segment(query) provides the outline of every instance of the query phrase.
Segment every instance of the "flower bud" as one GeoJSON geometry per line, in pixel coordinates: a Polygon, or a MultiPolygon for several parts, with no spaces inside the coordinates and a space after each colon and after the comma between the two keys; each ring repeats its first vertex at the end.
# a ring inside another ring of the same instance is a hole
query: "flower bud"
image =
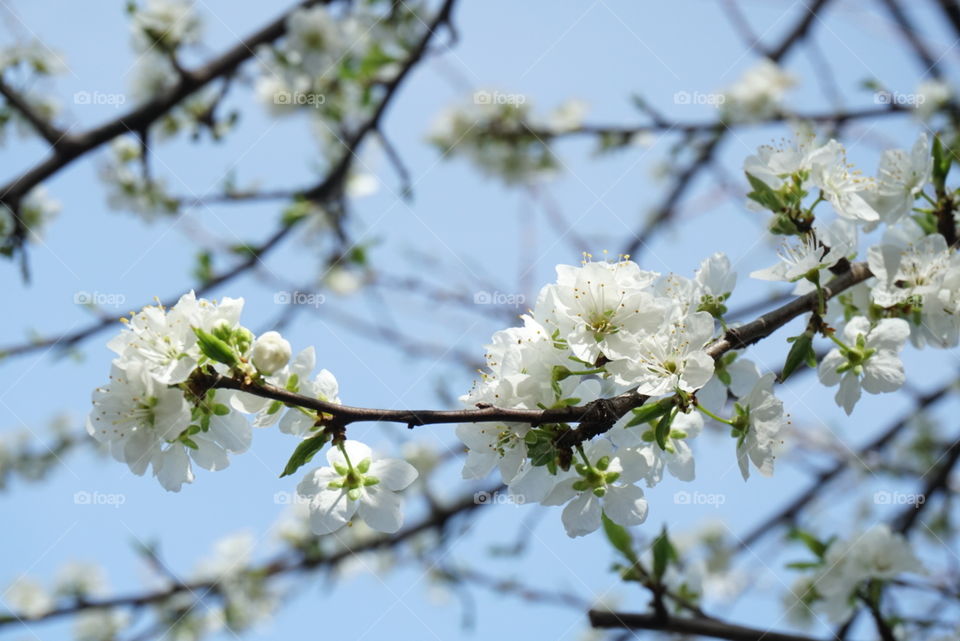
{"type": "Polygon", "coordinates": [[[253,346],[252,359],[253,363],[259,372],[269,375],[284,367],[288,363],[291,356],[291,345],[277,331],[268,331],[257,338],[253,346]]]}

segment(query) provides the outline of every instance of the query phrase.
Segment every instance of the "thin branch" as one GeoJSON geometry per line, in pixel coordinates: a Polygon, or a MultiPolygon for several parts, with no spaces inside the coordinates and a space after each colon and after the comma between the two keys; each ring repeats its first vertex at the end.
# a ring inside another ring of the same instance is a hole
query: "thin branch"
{"type": "MultiPolygon", "coordinates": [[[[438,28],[449,21],[455,0],[447,0],[428,27],[426,33],[411,53],[401,69],[391,82],[387,83],[385,91],[375,111],[344,144],[344,153],[319,184],[298,194],[302,197],[321,202],[334,198],[341,192],[358,147],[369,133],[376,130],[389,104],[394,98],[403,81],[420,60],[438,28]]],[[[89,337],[112,326],[114,321],[106,318],[74,332],[8,347],[0,347],[0,359],[55,347],[70,348],[89,337]]],[[[296,223],[282,226],[251,252],[246,259],[232,268],[216,276],[195,289],[197,294],[201,295],[238,277],[261,262],[263,256],[274,248],[290,234],[295,227],[296,223]]],[[[271,34],[277,29],[285,29],[281,19],[279,28],[276,23],[258,32],[262,38],[264,33],[271,34]]],[[[0,203],[2,201],[8,190],[0,193],[0,203]]],[[[176,304],[174,299],[163,303],[169,305],[176,304]]],[[[218,68],[226,63],[220,62],[218,68]]]]}
{"type": "Polygon", "coordinates": [[[66,132],[60,130],[41,116],[36,111],[23,96],[3,81],[0,76],[0,93],[15,110],[21,114],[30,124],[50,145],[54,150],[72,144],[66,132]]]}
{"type": "Polygon", "coordinates": [[[928,479],[921,493],[924,498],[923,502],[916,505],[907,506],[894,521],[892,525],[893,529],[903,534],[907,534],[914,526],[925,508],[929,505],[931,499],[938,493],[948,491],[948,485],[951,473],[960,459],[960,439],[953,442],[941,458],[941,462],[937,465],[935,473],[928,479]]]}
{"type": "Polygon", "coordinates": [[[644,614],[591,610],[588,614],[590,623],[594,628],[611,629],[630,629],[653,630],[682,634],[691,634],[732,641],[820,641],[812,637],[778,632],[755,628],[750,628],[713,619],[684,618],[671,616],[666,617],[644,614]]]}
{"type": "MultiPolygon", "coordinates": [[[[833,481],[849,468],[848,462],[838,463],[833,467],[820,473],[809,486],[809,487],[777,512],[762,522],[737,541],[740,550],[749,548],[762,538],[773,532],[778,525],[794,522],[799,515],[823,490],[825,486],[833,481]]],[[[874,453],[882,450],[896,438],[911,422],[918,414],[947,397],[957,384],[956,380],[917,399],[914,408],[891,425],[873,440],[858,450],[855,455],[856,459],[865,459],[874,453]]]]}
{"type": "MultiPolygon", "coordinates": [[[[281,557],[250,570],[263,578],[300,573],[324,567],[332,567],[349,558],[362,553],[394,547],[422,533],[446,528],[452,519],[471,512],[483,504],[476,501],[475,495],[471,493],[448,505],[437,509],[417,523],[391,535],[379,536],[329,554],[314,556],[302,556],[292,559],[281,557]]],[[[172,585],[163,589],[102,599],[81,601],[57,607],[39,616],[29,619],[29,624],[56,619],[89,610],[100,610],[125,607],[139,608],[164,602],[181,593],[197,594],[218,593],[219,585],[216,581],[203,580],[172,585]]],[[[0,627],[20,622],[18,617],[0,615],[0,627]]],[[[492,493],[499,491],[500,486],[488,489],[492,493]]]]}
{"type": "MultiPolygon", "coordinates": [[[[194,380],[202,388],[220,388],[237,390],[330,415],[340,427],[357,422],[392,422],[405,424],[410,427],[437,424],[489,422],[519,422],[534,425],[553,423],[579,423],[579,427],[566,433],[558,439],[557,446],[571,447],[607,431],[631,409],[641,406],[649,397],[632,390],[612,398],[600,399],[584,405],[539,410],[502,408],[480,404],[476,409],[436,410],[379,409],[348,406],[300,395],[272,385],[211,374],[206,374],[194,380]]],[[[714,360],[734,349],[740,349],[763,339],[793,319],[815,308],[819,303],[817,292],[810,292],[740,327],[732,328],[705,350],[714,360]]],[[[835,278],[821,289],[827,300],[873,275],[865,263],[854,263],[847,272],[835,278]]]]}
{"type": "MultiPolygon", "coordinates": [[[[676,175],[670,188],[659,206],[655,207],[653,217],[646,221],[641,229],[632,235],[621,253],[628,255],[636,255],[641,248],[646,248],[653,234],[673,217],[676,208],[695,178],[703,168],[710,164],[729,130],[722,123],[718,122],[708,140],[701,144],[699,152],[693,160],[676,175]]],[[[768,56],[773,62],[780,62],[797,42],[806,37],[819,12],[823,10],[830,0],[816,0],[809,6],[803,3],[805,13],[778,45],[770,50],[768,56]]]]}
{"type": "Polygon", "coordinates": [[[938,63],[938,58],[934,57],[918,34],[915,26],[896,0],[879,0],[885,7],[901,33],[913,50],[916,56],[925,67],[924,74],[928,73],[935,78],[939,79],[944,77],[938,63]]]}
{"type": "Polygon", "coordinates": [[[253,56],[258,47],[281,38],[286,32],[286,20],[294,10],[332,0],[305,0],[292,9],[241,41],[218,57],[199,68],[185,71],[179,83],[172,90],[137,107],[104,124],[71,136],[66,144],[61,145],[52,156],[38,164],[0,188],[0,202],[14,202],[42,181],[82,156],[116,137],[132,131],[143,131],[182,101],[217,78],[233,73],[240,65],[253,56]]]}

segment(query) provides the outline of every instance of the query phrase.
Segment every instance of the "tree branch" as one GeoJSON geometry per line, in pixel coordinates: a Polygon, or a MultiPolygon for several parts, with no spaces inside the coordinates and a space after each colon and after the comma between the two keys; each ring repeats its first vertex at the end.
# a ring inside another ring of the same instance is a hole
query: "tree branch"
{"type": "Polygon", "coordinates": [[[654,630],[682,634],[691,634],[732,641],[819,641],[811,637],[777,632],[756,628],[750,628],[713,619],[684,618],[671,616],[663,617],[645,614],[591,610],[588,614],[591,625],[595,628],[609,629],[654,630]]]}
{"type": "MultiPolygon", "coordinates": [[[[217,388],[232,389],[331,415],[341,427],[357,422],[392,422],[405,424],[410,427],[437,424],[492,422],[519,422],[534,425],[553,423],[579,423],[579,427],[564,434],[557,444],[564,447],[572,447],[607,431],[630,410],[643,405],[649,397],[631,390],[612,398],[600,399],[584,405],[539,410],[503,408],[485,405],[472,409],[448,410],[399,410],[366,408],[343,405],[300,395],[272,385],[210,374],[195,378],[195,384],[204,389],[217,388]]],[[[793,319],[815,308],[819,303],[817,292],[810,292],[742,326],[730,329],[705,351],[716,360],[730,350],[743,348],[766,337],[793,319]]],[[[825,298],[829,299],[848,288],[873,276],[865,263],[853,263],[847,272],[835,278],[822,288],[825,298]]]]}
{"type": "MultiPolygon", "coordinates": [[[[421,521],[394,534],[374,538],[329,554],[314,556],[302,556],[291,560],[287,557],[281,557],[249,571],[266,578],[303,572],[325,567],[332,567],[349,558],[361,553],[394,547],[422,533],[433,530],[442,530],[455,517],[472,512],[478,507],[485,504],[476,500],[472,493],[447,506],[437,508],[421,521]]],[[[184,593],[199,595],[198,600],[208,593],[219,593],[219,582],[204,580],[194,582],[175,584],[160,590],[95,600],[85,600],[57,607],[39,616],[29,619],[29,623],[57,619],[84,611],[125,607],[139,608],[164,602],[174,596],[184,593]]],[[[0,615],[0,627],[19,622],[20,617],[0,615]]],[[[500,490],[499,486],[488,490],[491,494],[500,490]]]]}
{"type": "Polygon", "coordinates": [[[292,9],[241,41],[218,57],[199,68],[185,71],[179,83],[172,90],[137,107],[104,124],[71,136],[48,158],[0,188],[0,202],[11,203],[17,200],[42,181],[82,156],[116,137],[132,131],[143,131],[186,98],[219,77],[233,73],[241,64],[253,56],[257,47],[277,40],[286,33],[286,21],[289,15],[297,9],[331,1],[327,0],[304,0],[292,9]]]}
{"type": "Polygon", "coordinates": [[[50,145],[55,150],[71,144],[68,135],[40,116],[24,97],[3,81],[0,76],[0,93],[14,109],[20,113],[31,125],[50,145]]]}

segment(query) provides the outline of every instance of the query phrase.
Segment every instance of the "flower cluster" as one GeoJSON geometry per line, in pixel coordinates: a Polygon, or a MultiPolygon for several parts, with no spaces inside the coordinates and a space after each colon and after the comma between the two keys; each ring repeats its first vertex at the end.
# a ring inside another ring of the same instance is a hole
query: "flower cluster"
{"type": "Polygon", "coordinates": [[[543,117],[534,113],[532,103],[526,95],[495,90],[478,90],[471,95],[468,102],[447,109],[439,114],[428,135],[428,139],[444,157],[458,155],[466,158],[485,174],[499,178],[510,184],[520,184],[548,178],[557,172],[561,165],[549,144],[552,137],[580,128],[586,107],[581,101],[572,100],[561,104],[552,112],[543,117]]]}
{"type": "Polygon", "coordinates": [[[332,417],[327,413],[273,399],[260,390],[271,389],[330,404],[339,404],[339,386],[333,374],[324,368],[311,377],[317,363],[314,349],[310,346],[293,357],[290,343],[276,331],[267,331],[257,337],[239,323],[244,300],[227,298],[217,302],[199,299],[192,292],[183,296],[173,307],[149,306],[125,320],[125,328],[107,344],[115,354],[109,384],[93,392],[94,409],[87,418],[87,433],[106,445],[111,455],[140,476],[150,468],[165,489],[175,492],[194,480],[193,464],[212,471],[227,468],[231,455],[247,451],[252,439],[252,427],[278,426],[280,431],[302,439],[283,475],[291,474],[310,460],[328,441],[333,443],[326,456],[331,466],[312,470],[298,486],[299,494],[309,501],[311,526],[315,534],[327,534],[347,525],[357,512],[371,528],[394,533],[402,525],[401,498],[396,494],[417,479],[417,470],[403,460],[375,459],[366,444],[344,439],[342,431],[327,431],[332,417]],[[232,379],[239,389],[225,389],[214,384],[219,377],[232,379]]]}
{"type": "MultiPolygon", "coordinates": [[[[777,265],[752,273],[753,278],[797,282],[796,294],[821,289],[821,282],[830,272],[842,274],[859,255],[858,234],[884,225],[882,239],[865,251],[871,277],[860,290],[841,294],[828,310],[821,304],[819,318],[838,318],[847,324],[841,333],[828,328],[823,333],[837,345],[818,365],[819,380],[827,386],[840,385],[835,400],[849,415],[863,390],[873,394],[897,391],[906,380],[899,354],[908,336],[915,346],[954,347],[960,340],[960,259],[951,244],[955,240],[957,221],[951,194],[944,185],[951,165],[951,154],[943,150],[939,140],[932,141],[923,133],[910,150],[885,150],[876,177],[865,177],[848,164],[844,147],[834,139],[820,145],[810,132],[799,133],[795,146],[763,147],[743,165],[753,190],[749,195],[752,205],[774,213],[770,231],[787,236],[777,265]],[[825,223],[820,221],[819,204],[829,202],[837,217],[825,223]]],[[[794,353],[798,360],[813,360],[808,333],[796,340],[794,353]]]]}
{"type": "Polygon", "coordinates": [[[469,449],[463,473],[466,478],[483,478],[495,465],[512,492],[527,502],[538,501],[546,505],[564,505],[563,521],[569,536],[580,536],[598,529],[603,514],[621,526],[641,524],[648,510],[639,481],[653,488],[666,471],[685,482],[695,478],[690,440],[703,428],[701,412],[732,427],[737,450],[743,464],[751,460],[763,473],[771,473],[776,444],[785,421],[781,404],[772,396],[772,375],[762,376],[746,360],[742,369],[754,369],[753,381],[736,380],[740,398],[733,419],[719,418],[731,380],[725,369],[718,370],[708,348],[717,331],[736,280],[728,258],[718,253],[703,261],[693,279],[644,271],[632,260],[586,261],[579,267],[559,265],[557,282],[542,288],[531,316],[523,316],[524,326],[498,331],[487,351],[487,370],[462,401],[469,407],[492,405],[504,408],[531,409],[578,405],[632,391],[651,398],[641,407],[623,417],[605,436],[577,446],[572,455],[557,444],[571,431],[570,425],[462,424],[456,432],[469,449]],[[708,385],[709,402],[697,397],[697,392],[708,385]],[[724,391],[719,398],[709,390],[724,391]]]}
{"type": "MultiPolygon", "coordinates": [[[[32,242],[41,242],[43,235],[44,229],[53,218],[57,216],[61,208],[61,203],[50,196],[43,185],[39,185],[29,191],[19,204],[18,208],[19,218],[26,231],[26,239],[32,242]]],[[[6,204],[0,204],[0,252],[4,251],[3,247],[9,244],[9,238],[15,233],[16,223],[13,212],[6,204]]]]}
{"type": "Polygon", "coordinates": [[[823,612],[831,622],[843,622],[850,616],[857,601],[872,598],[865,588],[869,581],[887,581],[906,573],[923,573],[923,567],[903,535],[892,532],[887,525],[881,524],[845,539],[834,539],[829,545],[807,538],[808,544],[818,557],[817,561],[809,564],[815,570],[813,574],[801,577],[791,589],[793,603],[789,606],[807,611],[812,607],[823,612]]]}
{"type": "Polygon", "coordinates": [[[129,2],[131,38],[133,47],[137,53],[136,72],[133,76],[133,94],[138,100],[147,101],[172,89],[179,80],[177,56],[180,48],[199,43],[202,33],[202,23],[192,3],[182,0],[148,0],[142,7],[129,2]]]}
{"type": "MultiPolygon", "coordinates": [[[[489,407],[536,411],[580,406],[578,417],[590,416],[584,406],[621,408],[594,432],[562,422],[465,422],[456,431],[467,450],[462,476],[477,480],[496,468],[518,502],[564,506],[562,520],[569,536],[587,535],[607,520],[619,527],[641,524],[648,514],[642,483],[652,489],[668,474],[684,482],[696,478],[692,442],[708,421],[728,427],[743,479],[754,469],[771,476],[788,420],[774,390],[775,377],[732,349],[725,314],[738,277],[726,255],[717,253],[703,260],[692,278],[646,271],[627,257],[557,266],[557,280],[543,287],[521,326],[497,331],[486,351],[486,371],[462,401],[468,408],[489,407]]],[[[769,231],[786,238],[777,264],[752,273],[756,279],[792,282],[810,310],[805,331],[793,338],[780,380],[804,364],[815,367],[824,386],[837,386],[836,403],[850,414],[863,391],[874,394],[894,392],[905,383],[900,353],[909,337],[915,346],[955,347],[960,341],[960,260],[957,256],[953,194],[945,185],[952,157],[938,140],[921,136],[912,149],[884,152],[876,178],[865,178],[846,161],[846,149],[837,141],[818,142],[811,133],[799,133],[795,145],[762,148],[745,162],[752,207],[773,213],[769,231]],[[867,262],[856,264],[861,236],[882,226],[882,239],[866,250],[867,262]],[[832,275],[855,274],[858,284],[840,292],[826,286],[832,275]],[[818,334],[836,346],[820,359],[812,346],[818,334]],[[828,202],[836,216],[824,221],[820,205],[828,202]]],[[[368,446],[346,438],[348,421],[338,421],[339,387],[327,369],[310,378],[317,361],[312,347],[292,357],[291,345],[276,331],[256,336],[238,323],[243,300],[204,301],[189,293],[170,309],[149,306],[129,319],[125,330],[108,344],[116,354],[110,384],[96,391],[87,430],[138,475],[150,468],[165,488],[175,491],[193,479],[192,464],[217,471],[250,445],[251,426],[273,426],[302,439],[283,474],[293,474],[326,446],[328,465],[311,471],[297,489],[308,501],[312,532],[325,535],[349,524],[357,514],[374,529],[393,533],[403,524],[398,493],[415,481],[419,473],[405,461],[374,458],[368,446]]],[[[325,8],[298,11],[291,19],[288,58],[311,68],[321,64],[306,54],[312,46],[318,56],[339,35],[328,27],[325,8]]],[[[529,126],[523,101],[505,107],[493,98],[476,103],[480,112],[514,118],[519,131],[529,126]]],[[[579,107],[561,117],[555,127],[577,128],[579,107]]]]}
{"type": "Polygon", "coordinates": [[[134,212],[149,222],[161,216],[175,214],[178,210],[178,201],[167,193],[166,181],[159,177],[148,177],[142,170],[143,155],[145,152],[141,144],[131,137],[118,137],[110,143],[108,160],[101,167],[100,176],[108,188],[108,205],[115,210],[134,212]]]}
{"type": "Polygon", "coordinates": [[[796,84],[796,79],[771,60],[764,58],[756,65],[747,70],[738,80],[724,91],[721,107],[725,119],[731,121],[746,121],[770,118],[778,113],[785,93],[796,84]]]}
{"type": "Polygon", "coordinates": [[[308,113],[317,117],[316,134],[340,153],[339,138],[368,114],[372,105],[371,92],[394,78],[410,44],[420,37],[417,32],[424,27],[421,2],[410,2],[393,8],[386,14],[374,3],[352,6],[344,12],[334,12],[324,4],[296,9],[286,20],[286,37],[279,43],[262,47],[256,54],[262,70],[256,81],[256,94],[273,115],[280,116],[297,113],[308,113]]]}
{"type": "Polygon", "coordinates": [[[232,410],[234,393],[225,390],[199,389],[191,384],[191,375],[200,368],[211,367],[224,370],[225,365],[212,359],[204,342],[242,354],[249,352],[254,341],[251,333],[238,324],[243,300],[227,298],[218,303],[197,298],[192,292],[185,295],[169,311],[161,306],[149,306],[125,320],[125,329],[107,344],[116,353],[108,385],[97,389],[93,395],[94,408],[87,420],[87,431],[94,438],[108,445],[112,456],[118,461],[126,463],[135,474],[143,475],[149,467],[166,490],[176,491],[194,479],[191,462],[207,470],[220,470],[229,465],[228,454],[246,452],[252,437],[250,425],[244,416],[232,410]]]}

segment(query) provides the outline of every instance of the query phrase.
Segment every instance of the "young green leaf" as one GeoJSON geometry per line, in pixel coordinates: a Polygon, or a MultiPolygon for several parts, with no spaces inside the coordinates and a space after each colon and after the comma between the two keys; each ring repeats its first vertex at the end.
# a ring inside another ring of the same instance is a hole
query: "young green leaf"
{"type": "Polygon", "coordinates": [[[632,427],[638,425],[644,424],[662,416],[670,411],[673,407],[673,398],[668,398],[654,403],[646,404],[632,410],[634,417],[627,423],[626,427],[632,427]]]}
{"type": "Polygon", "coordinates": [[[614,548],[620,552],[630,563],[638,563],[638,558],[633,548],[633,542],[632,537],[627,529],[615,523],[608,518],[606,514],[602,514],[602,521],[604,533],[614,548]]]}
{"type": "Polygon", "coordinates": [[[297,447],[286,465],[280,478],[291,475],[304,465],[310,462],[313,457],[326,443],[329,439],[326,433],[322,432],[320,434],[303,440],[297,447]]]}
{"type": "Polygon", "coordinates": [[[667,440],[669,437],[671,425],[676,414],[671,410],[664,415],[657,424],[654,435],[658,446],[663,450],[667,450],[667,440]]]}
{"type": "Polygon", "coordinates": [[[237,356],[231,346],[221,339],[206,331],[200,328],[192,328],[198,339],[198,344],[202,353],[212,360],[234,367],[238,362],[237,356]]]}
{"type": "Polygon", "coordinates": [[[655,580],[659,582],[664,575],[669,564],[678,560],[678,553],[669,539],[665,525],[663,530],[654,542],[652,546],[653,564],[653,573],[655,580]]]}
{"type": "Polygon", "coordinates": [[[813,340],[814,334],[810,331],[806,331],[802,334],[788,339],[788,341],[793,343],[788,353],[780,378],[781,383],[787,380],[787,378],[801,366],[810,363],[812,358],[814,363],[816,363],[816,356],[813,347],[813,340]]]}

